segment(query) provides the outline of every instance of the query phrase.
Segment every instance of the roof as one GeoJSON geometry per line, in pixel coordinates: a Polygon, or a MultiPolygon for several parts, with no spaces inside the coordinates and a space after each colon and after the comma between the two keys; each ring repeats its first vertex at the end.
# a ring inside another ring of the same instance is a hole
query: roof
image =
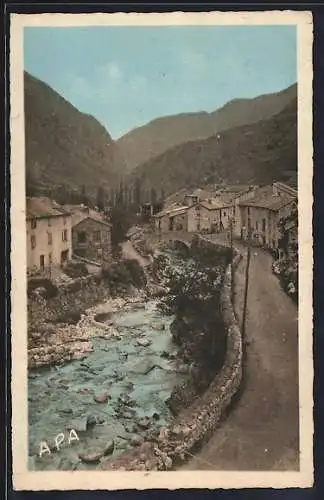
{"type": "Polygon", "coordinates": [[[289,204],[295,201],[296,203],[296,198],[288,195],[273,195],[268,197],[254,198],[241,202],[240,201],[240,206],[247,206],[252,207],[263,208],[274,211],[277,211],[289,204]]]}
{"type": "Polygon", "coordinates": [[[154,215],[154,217],[158,217],[157,218],[165,216],[180,215],[186,213],[189,207],[187,206],[182,206],[178,207],[175,207],[166,209],[154,215]]]}
{"type": "Polygon", "coordinates": [[[28,197],[26,200],[26,216],[28,219],[33,218],[47,218],[61,216],[67,216],[71,215],[70,211],[65,209],[60,205],[53,200],[47,197],[28,197]]]}
{"type": "Polygon", "coordinates": [[[72,224],[72,229],[81,223],[85,220],[89,219],[93,221],[101,224],[110,228],[111,228],[111,224],[110,223],[106,221],[101,218],[97,218],[90,215],[86,215],[86,216],[77,222],[72,224]]]}
{"type": "Polygon", "coordinates": [[[110,226],[110,224],[103,218],[103,214],[97,211],[85,206],[79,205],[64,205],[64,208],[69,210],[72,216],[72,227],[78,224],[85,219],[89,218],[98,222],[102,222],[110,226]]]}
{"type": "Polygon", "coordinates": [[[220,199],[222,198],[216,199],[218,198],[213,198],[213,199],[200,202],[199,203],[199,204],[208,210],[215,210],[225,208],[231,206],[231,204],[227,201],[220,199]]]}

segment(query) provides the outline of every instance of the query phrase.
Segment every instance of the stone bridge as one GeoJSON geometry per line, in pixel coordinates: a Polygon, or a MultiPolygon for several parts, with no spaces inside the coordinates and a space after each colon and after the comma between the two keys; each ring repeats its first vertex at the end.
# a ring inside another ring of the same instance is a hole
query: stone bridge
{"type": "Polygon", "coordinates": [[[159,244],[168,243],[168,242],[177,241],[181,242],[190,248],[193,237],[198,233],[189,232],[191,233],[181,231],[173,232],[161,233],[162,234],[154,233],[150,234],[147,239],[148,244],[154,246],[159,246],[159,244]]]}
{"type": "Polygon", "coordinates": [[[159,234],[157,233],[152,233],[147,237],[147,241],[150,246],[156,247],[161,244],[170,242],[177,241],[181,242],[188,247],[190,247],[192,242],[193,238],[198,235],[203,237],[217,244],[229,246],[229,240],[227,232],[214,234],[206,234],[206,235],[196,232],[174,231],[159,234]]]}

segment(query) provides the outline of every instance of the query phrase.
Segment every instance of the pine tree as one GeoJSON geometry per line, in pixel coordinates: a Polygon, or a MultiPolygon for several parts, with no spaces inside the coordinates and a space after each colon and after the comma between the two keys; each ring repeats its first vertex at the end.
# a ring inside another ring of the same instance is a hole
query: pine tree
{"type": "Polygon", "coordinates": [[[86,187],[87,186],[83,185],[81,187],[81,194],[80,199],[82,204],[83,203],[84,205],[88,205],[89,199],[88,201],[88,197],[86,191],[86,187]]]}
{"type": "Polygon", "coordinates": [[[99,186],[97,190],[96,204],[101,211],[103,211],[105,206],[105,199],[106,197],[104,189],[102,186],[99,186]]]}

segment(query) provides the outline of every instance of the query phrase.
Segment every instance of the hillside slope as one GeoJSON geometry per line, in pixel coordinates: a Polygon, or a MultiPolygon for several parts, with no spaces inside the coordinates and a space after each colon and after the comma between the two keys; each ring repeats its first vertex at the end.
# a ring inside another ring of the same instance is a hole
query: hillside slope
{"type": "Polygon", "coordinates": [[[185,187],[189,188],[213,183],[246,184],[261,184],[271,182],[275,180],[286,180],[296,173],[297,169],[297,102],[295,98],[281,112],[268,120],[264,120],[255,124],[238,127],[223,132],[218,137],[214,136],[207,139],[189,142],[175,147],[139,166],[130,175],[131,179],[140,178],[142,185],[163,187],[166,193],[172,193],[185,187]]]}
{"type": "Polygon", "coordinates": [[[77,188],[82,185],[86,185],[89,192],[94,191],[99,185],[107,187],[115,183],[119,175],[124,169],[124,163],[120,156],[116,145],[104,127],[94,117],[82,113],[46,84],[25,72],[24,76],[25,112],[26,171],[28,188],[38,192],[64,184],[67,188],[77,188]]]}
{"type": "Polygon", "coordinates": [[[175,146],[190,141],[208,138],[217,133],[237,126],[255,123],[261,120],[265,120],[280,112],[291,100],[297,96],[297,85],[295,84],[281,92],[263,95],[252,99],[236,99],[228,103],[223,107],[211,113],[204,112],[196,113],[185,113],[178,115],[164,117],[156,119],[141,127],[134,129],[116,141],[125,159],[128,171],[175,146]]]}

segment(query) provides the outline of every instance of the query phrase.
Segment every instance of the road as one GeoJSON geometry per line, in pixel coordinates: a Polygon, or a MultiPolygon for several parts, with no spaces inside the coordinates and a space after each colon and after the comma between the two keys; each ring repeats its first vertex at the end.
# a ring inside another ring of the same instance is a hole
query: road
{"type": "MultiPolygon", "coordinates": [[[[271,273],[271,257],[261,250],[252,249],[251,256],[246,332],[246,362],[243,391],[229,414],[210,439],[194,457],[180,467],[181,470],[298,470],[299,429],[298,406],[298,326],[297,307],[289,297],[282,291],[278,279],[271,273]]],[[[237,315],[241,319],[244,290],[246,255],[235,272],[235,307],[237,315]]]]}

